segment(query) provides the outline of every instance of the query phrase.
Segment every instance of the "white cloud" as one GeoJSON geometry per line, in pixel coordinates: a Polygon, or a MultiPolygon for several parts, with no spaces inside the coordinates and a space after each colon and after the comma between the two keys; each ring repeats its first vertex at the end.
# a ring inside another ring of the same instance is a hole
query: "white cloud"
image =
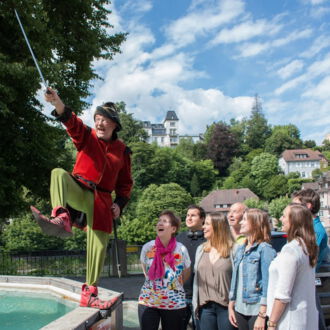
{"type": "Polygon", "coordinates": [[[273,48],[277,48],[282,47],[292,42],[297,40],[302,39],[309,37],[312,33],[312,29],[307,29],[300,31],[294,31],[287,36],[286,37],[277,39],[270,41],[265,42],[245,43],[237,47],[240,53],[238,57],[249,57],[258,55],[264,52],[273,48]]]}
{"type": "Polygon", "coordinates": [[[240,24],[236,26],[231,29],[226,28],[220,31],[216,37],[211,41],[211,44],[214,45],[221,43],[234,43],[248,40],[257,36],[272,35],[280,31],[282,26],[277,24],[269,23],[265,20],[259,20],[255,22],[251,21],[247,21],[240,24]]]}
{"type": "Polygon", "coordinates": [[[322,35],[320,36],[314,40],[313,44],[304,52],[299,55],[302,57],[307,58],[311,58],[318,54],[319,53],[324,49],[328,47],[330,47],[330,37],[325,35],[322,35]]]}
{"type": "Polygon", "coordinates": [[[330,12],[330,8],[328,7],[316,7],[318,8],[313,8],[311,9],[311,13],[310,13],[312,17],[319,19],[326,15],[330,12]]]}
{"type": "Polygon", "coordinates": [[[277,71],[277,73],[282,79],[286,79],[288,78],[302,69],[304,65],[303,61],[299,60],[294,60],[285,66],[281,68],[277,71]]]}
{"type": "Polygon", "coordinates": [[[285,83],[275,90],[275,94],[278,95],[282,94],[290,89],[292,89],[304,83],[308,83],[311,84],[313,79],[317,78],[324,75],[328,73],[330,69],[330,53],[325,56],[323,60],[317,61],[310,65],[305,73],[285,83]]]}
{"type": "Polygon", "coordinates": [[[308,97],[321,100],[329,100],[330,102],[330,76],[327,76],[318,83],[315,87],[309,89],[301,96],[305,97],[308,97]]]}
{"type": "Polygon", "coordinates": [[[183,47],[195,41],[197,37],[205,35],[209,32],[222,25],[230,22],[243,13],[244,7],[244,2],[240,0],[224,0],[222,1],[218,0],[214,6],[200,9],[194,6],[194,10],[190,12],[185,16],[173,22],[166,30],[166,34],[170,42],[172,42],[179,47],[183,47]]]}
{"type": "Polygon", "coordinates": [[[324,3],[328,1],[329,0],[308,0],[308,2],[312,5],[319,5],[324,3]]]}

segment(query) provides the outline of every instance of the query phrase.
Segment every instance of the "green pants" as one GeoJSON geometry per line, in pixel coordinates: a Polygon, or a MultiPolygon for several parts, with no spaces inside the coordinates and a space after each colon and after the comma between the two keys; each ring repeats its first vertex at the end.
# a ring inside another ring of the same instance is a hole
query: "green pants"
{"type": "Polygon", "coordinates": [[[87,252],[86,281],[87,285],[97,285],[104,263],[106,254],[107,246],[109,239],[109,234],[102,231],[92,229],[93,222],[94,200],[94,196],[93,192],[80,186],[71,176],[69,173],[62,169],[57,168],[52,171],[51,176],[50,192],[52,207],[54,208],[58,206],[67,207],[67,205],[77,210],[85,213],[87,218],[87,252]]]}

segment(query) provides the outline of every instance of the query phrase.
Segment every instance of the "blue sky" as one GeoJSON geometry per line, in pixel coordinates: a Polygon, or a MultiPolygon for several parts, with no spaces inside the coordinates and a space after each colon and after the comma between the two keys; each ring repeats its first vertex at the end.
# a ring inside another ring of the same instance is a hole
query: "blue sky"
{"type": "MultiPolygon", "coordinates": [[[[325,0],[113,0],[110,9],[109,21],[114,27],[110,32],[128,32],[129,36],[122,46],[122,53],[116,55],[113,61],[98,61],[94,63],[96,71],[105,79],[94,83],[91,110],[97,105],[108,100],[125,102],[128,110],[138,119],[161,123],[167,110],[175,110],[180,118],[180,134],[196,134],[204,132],[207,125],[220,120],[239,119],[249,116],[254,96],[257,92],[261,100],[264,113],[270,124],[275,125],[295,124],[300,130],[303,140],[314,139],[319,145],[330,131],[330,0],[325,0]]],[[[90,120],[92,110],[84,112],[84,118],[90,120]]]]}

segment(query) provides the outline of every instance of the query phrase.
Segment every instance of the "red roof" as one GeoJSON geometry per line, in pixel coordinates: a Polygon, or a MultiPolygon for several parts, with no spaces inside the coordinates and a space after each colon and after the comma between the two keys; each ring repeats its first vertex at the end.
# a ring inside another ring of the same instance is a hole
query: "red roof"
{"type": "Polygon", "coordinates": [[[287,162],[294,161],[319,161],[325,158],[319,151],[315,151],[311,149],[294,149],[292,150],[286,150],[282,153],[281,157],[287,162]]]}

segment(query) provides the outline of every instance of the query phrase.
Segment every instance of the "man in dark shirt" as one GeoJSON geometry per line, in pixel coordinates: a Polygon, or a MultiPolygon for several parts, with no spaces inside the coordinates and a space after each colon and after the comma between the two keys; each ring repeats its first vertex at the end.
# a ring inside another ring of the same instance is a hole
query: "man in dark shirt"
{"type": "Polygon", "coordinates": [[[176,237],[177,241],[182,243],[187,249],[191,260],[191,273],[189,279],[184,283],[184,287],[186,295],[187,305],[187,312],[186,316],[185,325],[187,328],[191,315],[192,317],[192,321],[193,329],[196,329],[194,320],[194,316],[192,306],[193,283],[194,275],[194,268],[195,256],[197,247],[205,241],[202,227],[204,223],[205,217],[205,213],[204,209],[199,206],[195,205],[190,205],[187,210],[186,221],[187,231],[181,233],[176,237]]]}

